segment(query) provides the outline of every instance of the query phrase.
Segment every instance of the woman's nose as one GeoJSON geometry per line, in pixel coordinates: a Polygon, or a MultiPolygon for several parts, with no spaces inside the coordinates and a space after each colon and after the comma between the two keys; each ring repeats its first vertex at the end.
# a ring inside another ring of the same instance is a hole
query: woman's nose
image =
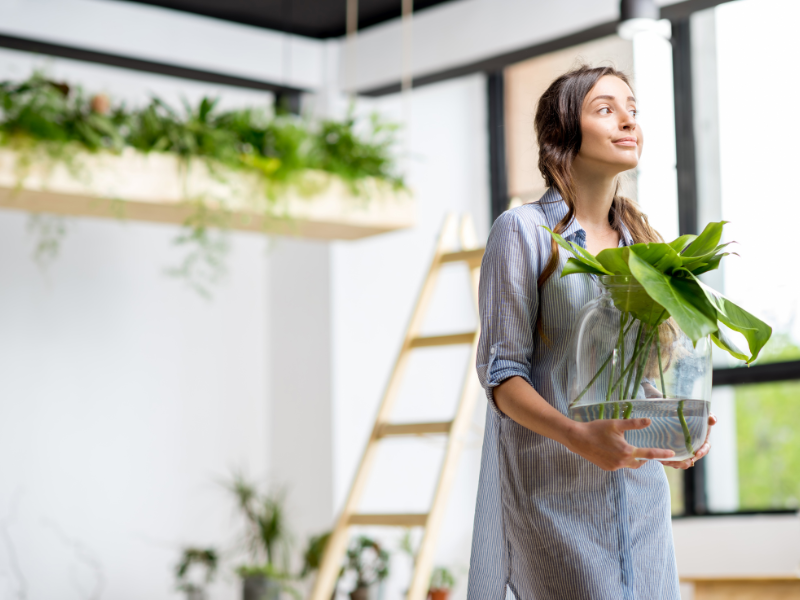
{"type": "Polygon", "coordinates": [[[625,130],[634,130],[636,127],[636,122],[635,117],[629,113],[625,113],[625,115],[621,123],[621,127],[625,130]]]}

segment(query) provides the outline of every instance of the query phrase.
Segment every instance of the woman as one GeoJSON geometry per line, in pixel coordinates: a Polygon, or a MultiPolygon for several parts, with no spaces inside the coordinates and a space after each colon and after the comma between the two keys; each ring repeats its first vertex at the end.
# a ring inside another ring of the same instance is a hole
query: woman
{"type": "MultiPolygon", "coordinates": [[[[650,419],[608,420],[580,423],[567,418],[566,359],[571,328],[580,309],[600,292],[588,274],[559,278],[567,257],[540,225],[546,225],[594,254],[604,249],[635,243],[662,241],[633,202],[618,195],[620,174],[637,166],[644,140],[636,119],[636,102],[626,76],[615,69],[582,67],[557,78],[541,97],[535,118],[540,170],[549,188],[539,201],[506,212],[496,220],[489,237],[481,271],[480,291],[481,337],[476,368],[489,401],[474,532],[468,600],[504,600],[507,585],[518,600],[678,600],[680,596],[672,539],[669,490],[662,463],[652,459],[670,459],[673,451],[632,447],[623,439],[626,430],[647,428],[650,419]]],[[[663,463],[678,469],[690,468],[709,451],[708,438],[691,460],[663,463]]]]}

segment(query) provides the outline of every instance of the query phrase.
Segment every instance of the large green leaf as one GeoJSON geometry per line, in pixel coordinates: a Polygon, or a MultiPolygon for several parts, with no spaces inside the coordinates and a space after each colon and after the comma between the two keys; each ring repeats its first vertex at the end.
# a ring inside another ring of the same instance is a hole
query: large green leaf
{"type": "Polygon", "coordinates": [[[707,254],[715,249],[719,243],[721,236],[723,227],[726,221],[712,222],[708,224],[700,235],[686,248],[680,253],[684,256],[691,257],[698,257],[707,254]]]}
{"type": "Polygon", "coordinates": [[[721,260],[724,257],[733,253],[723,253],[714,256],[704,263],[690,270],[691,273],[695,275],[699,275],[710,271],[718,268],[721,260]]]}
{"type": "Polygon", "coordinates": [[[768,325],[703,283],[695,277],[691,276],[702,290],[708,300],[716,310],[718,320],[729,328],[742,334],[747,341],[750,353],[749,359],[744,359],[748,364],[754,361],[771,336],[772,328],[768,325]]]}
{"type": "Polygon", "coordinates": [[[567,261],[562,271],[561,277],[577,273],[586,273],[598,275],[606,275],[606,273],[597,269],[594,266],[578,260],[571,256],[567,261]]]}
{"type": "Polygon", "coordinates": [[[687,234],[675,239],[668,245],[673,248],[676,252],[680,253],[685,249],[687,245],[694,241],[698,237],[695,235],[687,234]]]}
{"type": "Polygon", "coordinates": [[[719,347],[727,352],[734,357],[743,361],[747,361],[748,357],[739,347],[733,339],[729,336],[725,330],[727,328],[721,324],[716,334],[712,334],[711,337],[712,341],[719,347]]]}
{"type": "Polygon", "coordinates": [[[542,225],[543,228],[547,230],[559,246],[573,254],[578,261],[595,268],[600,274],[609,275],[613,275],[613,273],[604,268],[602,264],[590,253],[576,244],[573,244],[567,241],[560,235],[554,232],[546,226],[542,225]]]}
{"type": "Polygon", "coordinates": [[[733,241],[728,243],[717,245],[712,251],[700,256],[680,256],[680,258],[683,268],[692,271],[701,266],[707,263],[716,256],[722,255],[721,251],[733,241]]]}
{"type": "Polygon", "coordinates": [[[611,248],[603,250],[597,254],[597,259],[602,265],[606,269],[612,272],[616,275],[631,275],[627,262],[628,247],[621,248],[611,248]]]}
{"type": "Polygon", "coordinates": [[[641,243],[630,246],[629,250],[636,253],[637,256],[656,268],[659,272],[666,273],[671,273],[673,270],[682,266],[682,262],[679,255],[670,245],[663,243],[653,243],[645,244],[641,243]]]}
{"type": "Polygon", "coordinates": [[[687,281],[671,277],[660,272],[637,255],[632,247],[629,257],[628,263],[632,273],[645,289],[651,298],[666,309],[687,336],[696,342],[706,335],[716,332],[718,328],[714,316],[713,308],[703,303],[702,294],[695,293],[690,286],[681,285],[687,281]]]}

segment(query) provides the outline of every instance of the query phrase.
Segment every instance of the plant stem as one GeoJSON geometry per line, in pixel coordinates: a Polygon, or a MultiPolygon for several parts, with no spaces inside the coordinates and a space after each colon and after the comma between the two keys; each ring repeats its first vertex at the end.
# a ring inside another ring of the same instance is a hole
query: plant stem
{"type": "Polygon", "coordinates": [[[657,331],[657,327],[654,327],[647,340],[645,343],[644,348],[638,369],[637,370],[637,375],[635,380],[635,384],[631,391],[632,395],[636,394],[640,386],[649,357],[654,335],[657,331]]]}
{"type": "Polygon", "coordinates": [[[656,335],[656,345],[657,357],[659,369],[660,380],[661,386],[662,398],[666,398],[664,379],[662,363],[660,349],[660,335],[656,335]]]}
{"type": "MultiPolygon", "coordinates": [[[[621,357],[620,372],[621,372],[624,366],[625,360],[625,335],[621,335],[620,340],[620,353],[621,357]]],[[[630,328],[635,320],[632,314],[626,313],[626,315],[629,315],[631,320],[629,328],[630,328]]],[[[620,395],[619,399],[622,400],[623,392],[620,388],[620,395]]],[[[627,334],[627,330],[625,333],[627,334]]]]}
{"type": "Polygon", "coordinates": [[[629,372],[628,377],[623,389],[623,397],[619,399],[627,399],[629,396],[629,389],[635,370],[631,370],[631,367],[635,365],[638,361],[637,360],[640,350],[640,344],[642,332],[644,328],[644,324],[640,320],[640,324],[631,359],[628,369],[629,372]]]}
{"type": "Polygon", "coordinates": [[[630,418],[633,406],[631,402],[627,402],[629,403],[626,403],[626,407],[622,418],[626,419],[630,418]]]}
{"type": "MultiPolygon", "coordinates": [[[[605,401],[608,402],[611,396],[611,391],[614,378],[614,374],[616,363],[617,353],[619,349],[623,347],[624,341],[624,329],[627,313],[620,312],[620,318],[619,333],[617,347],[612,352],[612,366],[609,381],[608,389],[605,401]]],[[[624,362],[624,350],[622,354],[624,362]]]]}
{"type": "MultiPolygon", "coordinates": [[[[629,374],[632,369],[637,363],[637,357],[641,355],[642,349],[640,348],[636,348],[629,364],[624,370],[621,374],[619,378],[612,389],[612,393],[622,382],[625,376],[629,374]]],[[[645,345],[649,345],[652,341],[652,338],[657,328],[654,327],[653,331],[648,335],[648,339],[645,341],[645,345]]]]}
{"type": "Polygon", "coordinates": [[[677,410],[684,436],[686,448],[690,455],[694,454],[691,432],[690,431],[684,415],[684,400],[679,401],[677,410]]]}
{"type": "MultiPolygon", "coordinates": [[[[589,383],[587,385],[584,389],[573,401],[573,403],[577,402],[581,398],[584,396],[600,376],[605,369],[607,367],[613,356],[613,352],[612,352],[589,383]]],[[[633,324],[633,320],[632,319],[624,333],[627,334],[633,324]]],[[[614,389],[617,387],[615,385],[614,389]]]]}
{"type": "Polygon", "coordinates": [[[577,396],[573,402],[577,402],[592,386],[600,376],[611,361],[613,354],[613,352],[605,361],[592,379],[587,385],[585,389],[577,396]]]}

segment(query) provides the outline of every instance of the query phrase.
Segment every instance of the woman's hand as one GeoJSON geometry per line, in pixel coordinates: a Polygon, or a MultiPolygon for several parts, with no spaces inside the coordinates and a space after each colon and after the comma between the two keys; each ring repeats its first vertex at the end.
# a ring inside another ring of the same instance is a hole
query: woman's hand
{"type": "Polygon", "coordinates": [[[709,436],[710,436],[711,429],[717,422],[715,415],[709,413],[707,435],[705,441],[695,453],[694,456],[683,461],[664,461],[663,464],[677,469],[681,469],[685,470],[694,466],[696,462],[705,456],[709,452],[710,448],[709,436]]]}
{"type": "Polygon", "coordinates": [[[624,431],[642,429],[650,425],[650,419],[644,418],[629,419],[597,420],[585,423],[576,423],[567,445],[569,449],[606,471],[613,471],[623,468],[638,468],[644,465],[647,461],[636,459],[665,459],[673,457],[675,453],[669,450],[650,448],[637,448],[627,443],[624,437],[624,431]]]}

